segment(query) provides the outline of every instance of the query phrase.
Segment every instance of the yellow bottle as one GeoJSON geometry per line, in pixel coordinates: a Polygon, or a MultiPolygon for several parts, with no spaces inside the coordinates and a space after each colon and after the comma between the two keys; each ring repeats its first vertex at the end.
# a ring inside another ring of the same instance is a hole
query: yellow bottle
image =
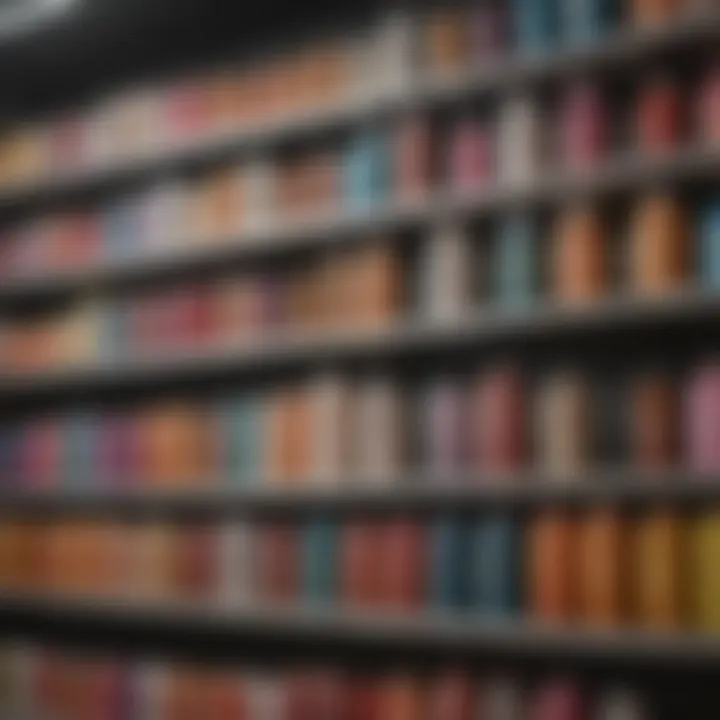
{"type": "Polygon", "coordinates": [[[692,555],[694,576],[693,581],[694,598],[693,607],[693,624],[698,630],[711,634],[720,634],[720,557],[720,508],[711,513],[702,515],[693,523],[692,544],[692,555]]]}

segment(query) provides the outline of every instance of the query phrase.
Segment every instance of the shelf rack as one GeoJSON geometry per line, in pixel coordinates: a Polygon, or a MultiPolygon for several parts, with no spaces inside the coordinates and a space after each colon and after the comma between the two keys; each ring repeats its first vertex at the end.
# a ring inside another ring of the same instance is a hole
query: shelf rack
{"type": "Polygon", "coordinates": [[[456,617],[441,615],[374,615],[364,612],[309,608],[299,609],[267,608],[230,609],[217,606],[193,606],[177,603],[158,605],[137,602],[119,603],[100,599],[70,598],[43,599],[26,595],[4,595],[0,597],[0,626],[18,634],[39,630],[45,634],[68,628],[102,645],[102,636],[137,641],[140,637],[145,647],[159,649],[168,638],[194,638],[210,655],[221,657],[229,652],[234,659],[247,653],[255,659],[283,652],[290,660],[296,656],[328,658],[338,653],[358,657],[413,658],[413,662],[449,656],[480,661],[490,658],[496,663],[509,657],[547,665],[563,660],[587,666],[611,664],[614,669],[641,664],[652,670],[680,670],[685,673],[710,671],[720,663],[720,640],[687,634],[655,634],[637,631],[598,631],[578,628],[560,629],[467,615],[456,617]]]}
{"type": "Polygon", "coordinates": [[[625,331],[662,330],[670,331],[715,322],[720,311],[720,295],[714,292],[691,291],[657,300],[623,296],[580,306],[547,305],[524,311],[479,311],[474,318],[453,322],[402,322],[385,330],[292,337],[264,342],[238,349],[201,352],[142,360],[126,360],[84,367],[0,377],[0,395],[4,400],[17,402],[73,392],[139,388],[156,383],[203,381],[246,374],[297,370],[327,363],[411,358],[429,354],[449,354],[468,347],[487,348],[514,342],[539,343],[571,337],[591,336],[625,331]]]}
{"type": "Polygon", "coordinates": [[[300,516],[319,512],[392,514],[483,511],[501,508],[511,511],[530,511],[550,505],[578,509],[610,505],[631,508],[671,505],[692,510],[720,504],[720,479],[717,475],[682,469],[654,472],[619,468],[590,470],[560,476],[529,471],[505,476],[469,472],[430,476],[421,472],[398,473],[381,484],[359,478],[340,487],[326,479],[270,486],[237,484],[219,479],[208,479],[191,487],[160,490],[138,484],[83,488],[69,488],[32,492],[3,491],[0,495],[0,516],[121,516],[127,514],[197,515],[220,518],[249,514],[300,516]]]}
{"type": "Polygon", "coordinates": [[[642,30],[624,29],[593,44],[538,56],[504,58],[488,66],[474,69],[452,78],[432,78],[418,82],[415,87],[401,94],[364,98],[292,117],[195,141],[97,168],[84,168],[50,178],[0,190],[0,211],[21,209],[37,203],[75,197],[91,191],[101,190],[165,172],[214,162],[242,152],[314,136],[340,127],[358,124],[409,108],[431,107],[468,94],[497,92],[553,78],[560,78],[580,72],[608,69],[643,60],[658,53],[676,52],[700,41],[714,40],[720,33],[720,15],[710,12],[668,27],[642,30]]]}
{"type": "Polygon", "coordinates": [[[0,284],[0,307],[18,305],[29,300],[85,290],[98,290],[123,284],[221,268],[251,259],[268,258],[347,243],[394,232],[427,228],[435,223],[472,218],[520,207],[530,207],[589,197],[597,198],[629,191],[655,187],[671,182],[684,183],[715,178],[720,170],[720,146],[690,148],[667,157],[645,158],[635,156],[619,157],[605,163],[600,169],[585,173],[556,172],[519,185],[496,185],[478,189],[476,194],[437,193],[416,203],[389,203],[387,207],[369,208],[364,211],[344,211],[331,216],[305,220],[284,228],[213,239],[199,246],[118,260],[110,260],[85,269],[43,274],[23,280],[10,280],[0,284]]]}
{"type": "MultiPolygon", "coordinates": [[[[120,644],[134,642],[161,650],[177,646],[235,657],[238,653],[331,654],[436,658],[445,654],[479,658],[518,657],[548,663],[555,659],[582,663],[716,672],[720,664],[720,639],[627,632],[600,633],[576,629],[553,629],[466,617],[373,617],[339,611],[154,607],[78,598],[56,599],[0,594],[0,628],[5,635],[30,633],[120,644]]],[[[267,369],[293,369],[319,362],[392,358],[517,342],[534,342],[637,329],[667,330],[715,323],[720,309],[720,294],[695,291],[656,301],[620,297],[583,308],[542,307],[521,313],[484,312],[463,322],[438,325],[410,322],[385,331],[352,336],[277,340],[256,348],[195,354],[180,358],[134,361],[0,379],[2,402],[31,400],[55,394],[144,386],[169,379],[195,380],[267,369]]],[[[609,502],[632,506],[666,502],[687,507],[720,502],[720,480],[684,470],[653,477],[627,470],[589,472],[582,484],[551,483],[529,473],[510,482],[484,482],[478,477],[451,478],[444,486],[415,475],[390,488],[311,488],[294,491],[261,489],[214,489],[161,493],[86,489],[31,496],[3,492],[0,513],[152,512],[302,512],[314,509],[396,511],[498,506],[525,508],[551,503],[575,506],[609,502]]],[[[470,199],[439,194],[420,204],[388,207],[372,214],[343,214],[294,227],[220,240],[213,248],[100,265],[87,269],[0,285],[0,307],[37,298],[219,267],[226,263],[305,250],[397,230],[418,229],[432,223],[589,195],[600,196],[668,183],[718,178],[720,148],[693,148],[667,159],[619,158],[587,176],[555,175],[521,187],[490,187],[470,199]]],[[[403,96],[368,99],[177,148],[103,168],[86,170],[34,184],[0,191],[0,212],[17,212],[47,202],[57,202],[213,162],[250,150],[311,137],[336,128],[357,125],[411,108],[438,106],[469,93],[493,93],[578,73],[619,67],[720,37],[720,17],[712,17],[651,32],[624,31],[596,46],[563,51],[543,58],[516,58],[449,80],[430,80],[403,96]]]]}

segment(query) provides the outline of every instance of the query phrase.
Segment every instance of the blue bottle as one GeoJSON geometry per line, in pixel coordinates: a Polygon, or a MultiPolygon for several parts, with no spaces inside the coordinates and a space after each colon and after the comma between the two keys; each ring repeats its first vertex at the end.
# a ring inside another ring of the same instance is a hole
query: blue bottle
{"type": "Polygon", "coordinates": [[[7,425],[0,427],[0,487],[8,488],[15,487],[20,487],[23,481],[22,474],[21,456],[22,430],[16,426],[7,425]]]}
{"type": "Polygon", "coordinates": [[[520,53],[527,54],[543,53],[556,48],[560,37],[560,0],[513,0],[513,18],[515,30],[515,40],[517,49],[520,53]]]}
{"type": "Polygon", "coordinates": [[[108,207],[105,212],[105,256],[114,260],[125,260],[135,256],[142,250],[143,236],[142,207],[143,202],[141,198],[132,196],[119,200],[108,207]]]}
{"type": "Polygon", "coordinates": [[[303,593],[304,600],[310,604],[329,605],[335,601],[337,593],[337,554],[339,538],[338,526],[330,519],[323,517],[315,517],[302,530],[301,568],[303,593]]]}
{"type": "Polygon", "coordinates": [[[361,132],[351,140],[346,154],[344,171],[345,177],[345,200],[352,211],[366,211],[389,201],[392,187],[390,150],[387,137],[379,130],[361,132]]]}
{"type": "Polygon", "coordinates": [[[483,615],[498,616],[512,616],[519,610],[520,590],[520,571],[521,549],[520,529],[511,516],[501,513],[481,519],[473,528],[471,542],[471,556],[469,576],[471,601],[473,608],[483,615]]]}
{"type": "Polygon", "coordinates": [[[720,198],[704,206],[701,212],[699,227],[700,253],[700,274],[704,287],[715,290],[720,289],[720,198]]]}
{"type": "Polygon", "coordinates": [[[535,298],[537,293],[539,258],[539,235],[537,223],[533,217],[525,213],[510,215],[502,219],[496,235],[493,253],[494,264],[493,273],[493,281],[495,300],[504,309],[526,308],[535,298]]]}
{"type": "Polygon", "coordinates": [[[562,0],[562,34],[564,43],[571,46],[579,46],[599,40],[616,26],[619,16],[619,5],[618,0],[562,0]]]}
{"type": "Polygon", "coordinates": [[[432,529],[431,539],[430,593],[432,608],[442,611],[456,611],[464,609],[468,604],[468,588],[467,575],[469,555],[469,537],[468,526],[462,519],[455,517],[443,517],[436,521],[432,529]]]}

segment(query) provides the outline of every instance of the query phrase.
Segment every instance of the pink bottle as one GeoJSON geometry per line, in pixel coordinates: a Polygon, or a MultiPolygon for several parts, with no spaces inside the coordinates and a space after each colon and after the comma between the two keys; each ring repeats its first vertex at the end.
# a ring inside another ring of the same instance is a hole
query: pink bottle
{"type": "Polygon", "coordinates": [[[454,129],[450,142],[449,155],[449,172],[452,186],[454,190],[461,192],[472,190],[485,186],[493,179],[493,159],[492,140],[486,126],[478,120],[464,119],[454,129]]]}
{"type": "Polygon", "coordinates": [[[478,694],[472,678],[461,671],[454,671],[443,674],[430,685],[428,701],[427,716],[428,720],[473,720],[477,712],[476,707],[478,700],[478,694]]]}
{"type": "Polygon", "coordinates": [[[608,110],[600,90],[591,83],[583,82],[572,86],[568,92],[561,112],[560,129],[561,134],[560,141],[563,165],[567,168],[578,170],[590,169],[600,163],[608,153],[610,139],[608,110]]]}
{"type": "Polygon", "coordinates": [[[699,107],[699,128],[700,140],[703,142],[716,143],[720,142],[720,60],[714,64],[702,85],[699,107]]]}
{"type": "Polygon", "coordinates": [[[532,705],[530,716],[530,720],[587,720],[588,715],[583,696],[579,689],[574,684],[567,682],[556,682],[541,688],[537,694],[532,705]]]}
{"type": "Polygon", "coordinates": [[[511,368],[502,368],[490,372],[481,378],[477,388],[472,422],[475,454],[476,461],[483,470],[491,472],[504,472],[520,470],[526,460],[527,450],[527,434],[526,429],[527,411],[525,390],[523,380],[519,372],[511,368]]]}
{"type": "Polygon", "coordinates": [[[720,362],[699,368],[689,383],[687,397],[686,420],[686,443],[687,461],[690,468],[700,472],[720,472],[720,362]]]}
{"type": "Polygon", "coordinates": [[[198,82],[188,82],[169,89],[163,99],[165,122],[170,140],[175,142],[184,141],[198,137],[208,130],[211,122],[211,93],[198,82]]]}
{"type": "Polygon", "coordinates": [[[88,158],[87,135],[87,128],[83,120],[77,117],[62,118],[50,131],[50,162],[54,170],[72,170],[84,164],[88,158]]]}

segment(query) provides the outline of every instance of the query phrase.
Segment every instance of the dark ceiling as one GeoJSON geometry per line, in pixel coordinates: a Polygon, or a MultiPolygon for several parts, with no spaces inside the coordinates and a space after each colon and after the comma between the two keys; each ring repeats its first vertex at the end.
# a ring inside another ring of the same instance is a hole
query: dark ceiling
{"type": "Polygon", "coordinates": [[[49,26],[12,41],[0,41],[0,83],[4,115],[22,114],[29,109],[39,109],[80,98],[96,89],[99,84],[108,85],[138,74],[158,73],[181,62],[190,65],[235,51],[240,52],[267,35],[292,32],[300,24],[308,22],[310,5],[315,15],[335,14],[340,4],[346,12],[348,4],[318,0],[286,3],[277,0],[79,0],[77,6],[65,17],[49,26]]]}

